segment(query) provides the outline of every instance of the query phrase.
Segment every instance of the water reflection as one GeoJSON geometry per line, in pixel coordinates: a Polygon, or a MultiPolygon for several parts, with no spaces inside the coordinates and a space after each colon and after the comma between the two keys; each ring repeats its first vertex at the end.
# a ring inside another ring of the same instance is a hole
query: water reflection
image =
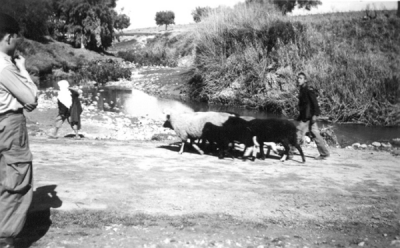
{"type": "Polygon", "coordinates": [[[118,112],[123,109],[128,99],[130,99],[132,92],[132,90],[124,88],[110,87],[104,87],[99,89],[95,88],[84,88],[83,91],[84,97],[97,102],[98,109],[107,111],[118,112]]]}
{"type": "Polygon", "coordinates": [[[362,143],[370,144],[375,141],[382,142],[388,142],[395,138],[400,138],[400,127],[373,127],[361,125],[345,124],[333,124],[335,133],[341,146],[347,146],[357,142],[362,143]]]}
{"type": "Polygon", "coordinates": [[[216,105],[210,105],[206,103],[194,102],[185,102],[185,103],[197,112],[197,111],[208,112],[206,111],[225,112],[229,112],[238,114],[242,116],[250,116],[261,119],[271,118],[274,117],[283,118],[282,116],[266,112],[267,111],[263,111],[252,109],[248,109],[234,106],[216,105]]]}

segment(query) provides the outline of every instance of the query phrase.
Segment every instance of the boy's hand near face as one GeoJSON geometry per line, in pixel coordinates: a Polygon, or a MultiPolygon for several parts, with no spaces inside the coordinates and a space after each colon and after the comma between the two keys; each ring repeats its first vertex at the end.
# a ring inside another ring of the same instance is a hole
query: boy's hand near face
{"type": "Polygon", "coordinates": [[[14,58],[14,60],[15,64],[20,71],[22,71],[26,70],[25,64],[26,60],[23,56],[19,55],[16,55],[14,58]]]}

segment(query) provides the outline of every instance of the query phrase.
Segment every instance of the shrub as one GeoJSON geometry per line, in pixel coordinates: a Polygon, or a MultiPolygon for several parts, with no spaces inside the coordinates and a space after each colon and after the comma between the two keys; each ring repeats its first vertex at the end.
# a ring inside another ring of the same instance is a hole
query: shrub
{"type": "Polygon", "coordinates": [[[75,74],[75,82],[79,82],[81,84],[88,81],[94,81],[101,85],[105,85],[108,82],[112,81],[116,81],[122,78],[129,79],[131,76],[131,70],[128,68],[124,68],[120,66],[118,62],[110,59],[106,60],[100,60],[92,61],[79,67],[75,74]]]}
{"type": "Polygon", "coordinates": [[[118,57],[120,57],[126,61],[133,62],[137,63],[137,59],[134,53],[134,51],[118,51],[117,54],[118,57]]]}
{"type": "Polygon", "coordinates": [[[148,39],[145,47],[141,48],[137,46],[132,50],[128,50],[118,51],[116,55],[127,61],[136,63],[140,65],[160,65],[174,67],[178,65],[178,61],[180,57],[190,55],[193,49],[193,36],[189,34],[184,34],[175,36],[170,33],[166,33],[164,34],[158,35],[152,39],[148,39]]]}

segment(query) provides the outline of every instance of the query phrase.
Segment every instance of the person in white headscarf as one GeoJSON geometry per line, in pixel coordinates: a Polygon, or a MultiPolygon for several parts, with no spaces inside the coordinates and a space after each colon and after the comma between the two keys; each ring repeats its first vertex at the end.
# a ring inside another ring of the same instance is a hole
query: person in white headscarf
{"type": "Polygon", "coordinates": [[[80,116],[82,112],[82,109],[79,97],[79,92],[69,88],[69,82],[66,80],[62,80],[58,82],[59,89],[60,88],[57,99],[59,112],[56,118],[55,124],[55,128],[54,133],[49,138],[57,138],[58,132],[65,120],[67,120],[75,133],[75,138],[80,138],[78,131],[81,127],[81,123],[80,116]]]}

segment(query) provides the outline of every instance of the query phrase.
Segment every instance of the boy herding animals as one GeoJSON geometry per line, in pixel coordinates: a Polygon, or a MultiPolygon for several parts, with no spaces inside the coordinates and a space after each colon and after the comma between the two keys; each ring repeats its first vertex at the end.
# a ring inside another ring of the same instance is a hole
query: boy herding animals
{"type": "Polygon", "coordinates": [[[60,88],[57,99],[58,107],[58,114],[56,118],[55,125],[55,129],[53,134],[48,136],[51,138],[57,138],[58,132],[65,120],[68,121],[75,134],[75,139],[80,139],[78,131],[81,127],[81,120],[80,116],[82,111],[81,103],[79,97],[80,93],[73,89],[69,88],[69,84],[67,80],[62,80],[58,82],[59,89],[60,88]]]}
{"type": "Polygon", "coordinates": [[[325,142],[321,136],[318,128],[316,120],[318,115],[320,115],[320,111],[316,96],[313,88],[308,86],[307,77],[304,72],[300,72],[297,76],[297,85],[300,89],[299,96],[299,107],[300,113],[297,120],[298,121],[297,130],[297,137],[300,144],[306,132],[310,131],[314,138],[320,155],[314,159],[321,160],[325,159],[330,156],[330,154],[325,144],[325,142]]]}

